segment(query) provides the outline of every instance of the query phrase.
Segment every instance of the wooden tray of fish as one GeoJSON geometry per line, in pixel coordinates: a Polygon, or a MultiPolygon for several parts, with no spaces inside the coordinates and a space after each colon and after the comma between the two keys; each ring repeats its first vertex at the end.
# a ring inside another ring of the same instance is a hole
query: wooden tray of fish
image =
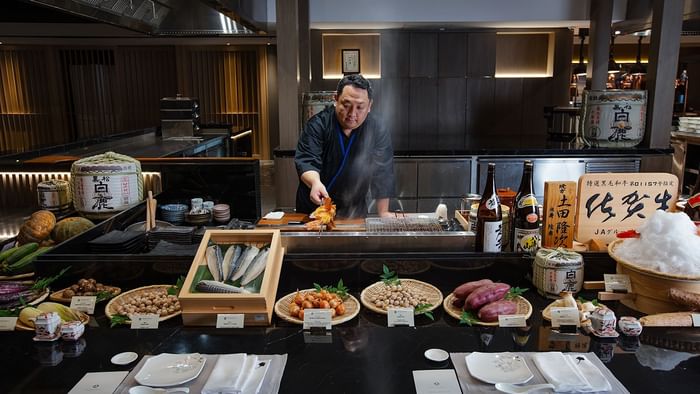
{"type": "Polygon", "coordinates": [[[242,313],[246,315],[245,325],[265,325],[270,323],[275,301],[284,250],[281,245],[279,230],[207,230],[201,242],[179,295],[183,310],[183,322],[187,325],[215,325],[216,315],[223,313],[242,313]]]}

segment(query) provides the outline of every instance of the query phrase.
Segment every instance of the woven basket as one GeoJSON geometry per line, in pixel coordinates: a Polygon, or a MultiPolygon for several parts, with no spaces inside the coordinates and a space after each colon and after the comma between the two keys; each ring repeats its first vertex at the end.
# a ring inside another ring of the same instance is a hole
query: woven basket
{"type": "MultiPolygon", "coordinates": [[[[105,314],[107,318],[111,320],[112,317],[117,314],[116,310],[117,306],[123,303],[125,298],[137,295],[151,290],[160,289],[167,291],[173,285],[152,285],[136,288],[121,294],[111,299],[105,308],[105,314]]],[[[181,309],[173,313],[160,316],[159,321],[163,321],[171,318],[181,314],[182,310],[181,309]]],[[[126,322],[128,324],[132,322],[128,319],[126,322]]]]}
{"type": "MultiPolygon", "coordinates": [[[[523,315],[525,319],[529,319],[534,309],[528,300],[521,296],[517,296],[513,301],[515,301],[517,305],[517,311],[513,315],[523,315]]],[[[452,305],[452,301],[454,300],[454,293],[450,293],[443,302],[443,307],[448,314],[454,318],[460,320],[463,310],[452,305]]],[[[499,326],[499,322],[488,322],[476,321],[472,324],[483,326],[499,326]]]]}
{"type": "Polygon", "coordinates": [[[609,254],[617,263],[616,270],[618,274],[624,274],[629,275],[634,298],[621,300],[623,304],[635,310],[648,314],[682,311],[683,307],[678,305],[671,300],[668,293],[671,288],[676,288],[700,294],[700,276],[690,276],[664,273],[636,265],[616,255],[615,250],[625,240],[621,239],[610,243],[608,247],[609,254]]]}
{"type": "MultiPolygon", "coordinates": [[[[296,318],[289,313],[289,305],[292,303],[297,292],[293,292],[279,299],[276,303],[274,309],[275,312],[278,317],[288,322],[298,324],[303,324],[303,320],[296,318]]],[[[346,310],[343,315],[333,317],[331,321],[332,325],[340,324],[351,320],[358,315],[360,308],[360,304],[358,300],[350,294],[347,299],[343,301],[346,310]]],[[[314,289],[299,290],[303,293],[316,291],[314,289]]]]}
{"type": "MultiPolygon", "coordinates": [[[[402,287],[410,289],[415,294],[419,294],[425,296],[428,301],[426,302],[432,306],[424,311],[431,311],[440,306],[443,300],[443,296],[439,289],[434,286],[424,282],[412,279],[400,279],[402,287]]],[[[380,293],[386,285],[380,281],[369,286],[362,291],[360,299],[363,305],[374,312],[385,315],[388,313],[385,309],[377,307],[374,303],[370,301],[371,297],[380,293]]]]}

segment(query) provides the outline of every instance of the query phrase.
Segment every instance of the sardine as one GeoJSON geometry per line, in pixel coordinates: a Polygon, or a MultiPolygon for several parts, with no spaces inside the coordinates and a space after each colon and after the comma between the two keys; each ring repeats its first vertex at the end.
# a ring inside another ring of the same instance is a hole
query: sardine
{"type": "Polygon", "coordinates": [[[216,281],[208,280],[202,280],[196,284],[196,289],[201,292],[212,293],[239,293],[246,294],[251,292],[245,289],[220,282],[216,281]]]}
{"type": "Polygon", "coordinates": [[[250,246],[246,251],[242,258],[242,262],[241,263],[234,273],[232,280],[235,281],[243,276],[248,267],[260,250],[254,246],[250,246]]]}
{"type": "Polygon", "coordinates": [[[225,281],[230,281],[232,278],[234,273],[242,262],[242,257],[247,247],[244,245],[237,245],[239,244],[233,246],[230,248],[234,248],[233,256],[229,262],[229,267],[227,273],[225,276],[225,281]]]}
{"type": "Polygon", "coordinates": [[[247,270],[246,271],[241,281],[241,285],[245,286],[256,278],[264,271],[266,267],[267,257],[269,253],[269,247],[265,247],[257,254],[247,270]]]}
{"type": "Polygon", "coordinates": [[[223,257],[222,266],[222,276],[223,280],[221,281],[225,281],[228,277],[230,272],[231,265],[230,263],[233,258],[233,256],[235,249],[235,245],[230,245],[227,250],[223,257]]]}
{"type": "Polygon", "coordinates": [[[217,259],[217,253],[216,249],[218,249],[218,245],[212,245],[207,248],[205,255],[207,266],[214,280],[218,280],[220,276],[219,265],[217,259]]]}
{"type": "Polygon", "coordinates": [[[221,249],[222,248],[217,245],[215,245],[216,257],[218,273],[218,277],[213,278],[223,283],[224,278],[223,273],[223,253],[221,249]]]}

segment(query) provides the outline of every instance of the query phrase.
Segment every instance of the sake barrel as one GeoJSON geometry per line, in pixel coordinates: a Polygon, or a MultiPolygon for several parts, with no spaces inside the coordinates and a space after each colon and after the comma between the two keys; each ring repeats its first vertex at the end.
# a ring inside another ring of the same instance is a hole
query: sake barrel
{"type": "Polygon", "coordinates": [[[586,144],[590,146],[601,147],[632,147],[638,145],[644,137],[645,129],[647,94],[645,90],[590,90],[584,92],[583,113],[581,125],[583,129],[581,133],[586,144]]]}
{"type": "Polygon", "coordinates": [[[577,293],[581,290],[583,283],[583,271],[584,265],[582,256],[578,253],[563,248],[553,249],[542,248],[537,251],[533,264],[533,283],[537,288],[539,293],[548,298],[559,298],[560,291],[568,291],[573,293],[577,293]]]}
{"type": "Polygon", "coordinates": [[[141,201],[143,194],[143,178],[140,163],[131,157],[111,152],[82,159],[72,163],[71,174],[74,208],[82,215],[90,219],[104,219],[125,210],[141,201]]]}
{"type": "Polygon", "coordinates": [[[59,179],[50,179],[52,180],[43,181],[37,184],[38,203],[40,208],[51,211],[55,213],[66,211],[71,208],[72,200],[72,196],[70,183],[68,181],[59,179]]]}

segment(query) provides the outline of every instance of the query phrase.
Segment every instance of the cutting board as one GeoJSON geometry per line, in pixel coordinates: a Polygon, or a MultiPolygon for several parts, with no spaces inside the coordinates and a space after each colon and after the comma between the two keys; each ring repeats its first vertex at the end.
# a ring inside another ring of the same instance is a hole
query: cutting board
{"type": "MultiPolygon", "coordinates": [[[[300,213],[286,213],[280,220],[260,219],[255,227],[264,228],[275,228],[281,231],[295,232],[304,231],[310,231],[305,229],[303,224],[290,224],[290,222],[299,222],[306,223],[313,220],[308,215],[300,213]]],[[[335,222],[336,227],[332,231],[336,232],[343,231],[350,232],[365,231],[365,223],[364,219],[336,219],[335,222]]]]}

